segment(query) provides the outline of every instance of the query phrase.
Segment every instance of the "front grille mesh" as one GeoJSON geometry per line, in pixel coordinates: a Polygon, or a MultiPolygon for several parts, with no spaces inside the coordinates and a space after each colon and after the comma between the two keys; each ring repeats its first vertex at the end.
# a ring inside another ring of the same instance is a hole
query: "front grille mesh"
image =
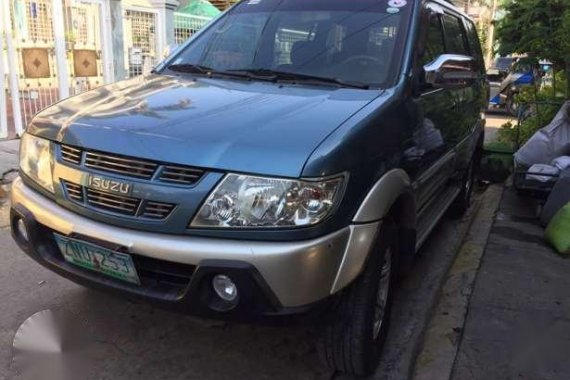
{"type": "Polygon", "coordinates": [[[175,205],[167,203],[157,202],[151,201],[147,201],[140,216],[144,218],[155,219],[163,219],[167,217],[171,213],[175,206],[175,205]]]}
{"type": "Polygon", "coordinates": [[[85,150],[67,145],[61,143],[61,159],[65,162],[79,166],[83,165],[88,168],[103,172],[111,173],[133,178],[182,185],[192,185],[198,182],[205,172],[201,169],[191,167],[166,164],[144,159],[135,158],[119,155],[94,151],[85,150]]]}
{"type": "Polygon", "coordinates": [[[147,179],[151,179],[158,166],[156,163],[140,160],[99,153],[87,152],[85,156],[85,166],[98,170],[116,173],[132,177],[147,179]]]}
{"type": "Polygon", "coordinates": [[[82,152],[80,149],[76,148],[66,145],[62,145],[61,147],[61,151],[62,159],[67,162],[78,165],[81,163],[81,158],[82,152]]]}
{"type": "Polygon", "coordinates": [[[139,199],[123,196],[108,193],[97,190],[86,188],[87,203],[93,207],[100,208],[119,213],[133,216],[136,214],[140,201],[139,199]]]}
{"type": "Polygon", "coordinates": [[[64,181],[64,185],[68,198],[74,201],[79,202],[83,202],[83,191],[82,186],[75,184],[70,182],[64,181]]]}
{"type": "Polygon", "coordinates": [[[62,184],[64,188],[66,197],[75,203],[95,209],[132,217],[156,220],[163,220],[170,216],[176,206],[175,204],[148,200],[144,201],[140,199],[106,192],[89,188],[62,179],[62,184]]]}
{"type": "Polygon", "coordinates": [[[165,166],[161,172],[159,179],[164,182],[176,183],[189,185],[194,183],[198,181],[202,175],[204,171],[198,169],[182,167],[172,166],[165,166]]]}

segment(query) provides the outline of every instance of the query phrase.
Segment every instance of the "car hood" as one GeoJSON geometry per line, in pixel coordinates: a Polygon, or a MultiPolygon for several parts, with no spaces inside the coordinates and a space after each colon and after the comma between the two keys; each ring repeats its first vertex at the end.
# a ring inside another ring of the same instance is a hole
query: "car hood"
{"type": "Polygon", "coordinates": [[[377,91],[316,86],[308,87],[261,82],[205,78],[191,79],[187,77],[152,75],[101,87],[62,101],[38,114],[29,126],[30,133],[53,140],[90,149],[172,163],[229,171],[296,177],[300,175],[307,159],[320,142],[352,115],[381,93],[377,91]]]}

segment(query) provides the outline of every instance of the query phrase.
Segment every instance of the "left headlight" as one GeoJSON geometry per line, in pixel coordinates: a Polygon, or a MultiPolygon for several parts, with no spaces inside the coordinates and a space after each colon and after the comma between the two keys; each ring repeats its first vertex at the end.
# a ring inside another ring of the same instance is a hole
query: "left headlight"
{"type": "Polygon", "coordinates": [[[328,216],[338,200],[343,181],[343,177],[319,181],[294,180],[258,177],[234,174],[228,174],[209,196],[192,222],[190,227],[292,227],[314,225],[328,216]]]}
{"type": "Polygon", "coordinates": [[[52,178],[53,162],[52,145],[49,140],[36,137],[26,133],[22,137],[20,145],[20,168],[22,172],[48,191],[52,193],[54,192],[53,182],[52,178]]]}

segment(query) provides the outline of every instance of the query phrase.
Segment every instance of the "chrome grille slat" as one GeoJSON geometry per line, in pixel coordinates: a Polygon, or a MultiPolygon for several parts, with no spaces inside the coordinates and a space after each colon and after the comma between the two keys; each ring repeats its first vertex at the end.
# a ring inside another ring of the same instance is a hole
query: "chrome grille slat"
{"type": "Polygon", "coordinates": [[[175,205],[167,203],[156,202],[152,201],[147,201],[144,207],[142,212],[141,217],[145,218],[158,219],[164,219],[171,214],[175,206],[175,205]]]}
{"type": "Polygon", "coordinates": [[[82,203],[83,201],[83,191],[81,186],[70,182],[64,181],[63,180],[63,184],[69,198],[74,201],[82,203]]]}
{"type": "Polygon", "coordinates": [[[66,145],[61,145],[61,156],[63,160],[74,164],[79,165],[81,162],[81,158],[82,152],[80,149],[76,148],[66,145]]]}
{"type": "Polygon", "coordinates": [[[137,159],[131,158],[122,157],[108,154],[91,152],[87,152],[87,157],[106,159],[113,161],[118,161],[141,165],[152,166],[156,167],[158,165],[157,164],[149,161],[145,161],[137,159]]]}
{"type": "Polygon", "coordinates": [[[156,161],[129,157],[117,154],[107,153],[96,151],[92,151],[61,144],[61,160],[80,166],[82,162],[85,167],[100,171],[118,174],[128,177],[153,181],[157,181],[181,185],[192,185],[199,181],[206,172],[202,169],[172,164],[164,164],[156,161]],[[158,174],[155,178],[155,176],[158,170],[158,174]]]}
{"type": "Polygon", "coordinates": [[[129,214],[134,214],[135,210],[131,208],[128,208],[110,204],[106,202],[97,201],[93,200],[89,200],[88,204],[101,206],[104,208],[109,208],[121,211],[125,211],[129,214]]]}
{"type": "MultiPolygon", "coordinates": [[[[111,162],[112,161],[108,161],[101,159],[95,159],[88,157],[86,159],[86,166],[98,167],[99,166],[111,166],[119,168],[130,169],[134,168],[133,167],[127,164],[111,162]]],[[[147,172],[148,173],[153,173],[155,169],[156,168],[137,167],[136,169],[139,171],[147,172]]],[[[116,169],[119,170],[121,169],[116,169]]]]}
{"type": "Polygon", "coordinates": [[[192,173],[192,172],[196,173],[197,176],[200,176],[203,172],[202,170],[193,168],[181,167],[169,165],[166,165],[164,170],[179,171],[187,173],[192,173]]]}
{"type": "Polygon", "coordinates": [[[98,202],[107,202],[118,205],[124,208],[128,208],[130,209],[134,208],[138,206],[138,202],[135,202],[115,200],[111,198],[109,198],[99,195],[100,194],[95,195],[88,193],[88,199],[89,201],[98,202]]]}
{"type": "Polygon", "coordinates": [[[84,187],[78,184],[70,182],[66,180],[61,181],[68,199],[79,204],[97,209],[121,214],[132,217],[158,220],[162,220],[168,217],[174,211],[176,204],[148,200],[143,202],[141,199],[116,194],[84,187]]]}
{"type": "Polygon", "coordinates": [[[181,167],[168,165],[163,168],[160,175],[159,179],[164,182],[169,182],[183,184],[192,184],[198,181],[204,172],[201,170],[193,168],[181,167]]]}
{"type": "Polygon", "coordinates": [[[86,189],[87,203],[92,206],[119,212],[128,215],[134,216],[138,208],[140,203],[139,199],[124,196],[120,196],[88,188],[86,189]]]}
{"type": "Polygon", "coordinates": [[[151,179],[153,175],[158,167],[158,164],[150,161],[145,161],[137,159],[118,156],[95,152],[87,152],[85,159],[85,166],[103,171],[107,171],[133,177],[145,179],[151,179]]]}

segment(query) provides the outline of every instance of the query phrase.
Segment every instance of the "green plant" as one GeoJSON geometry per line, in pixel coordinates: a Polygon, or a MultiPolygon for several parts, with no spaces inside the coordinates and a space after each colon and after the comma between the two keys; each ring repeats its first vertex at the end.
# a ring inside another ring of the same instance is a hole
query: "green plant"
{"type": "MultiPolygon", "coordinates": [[[[517,123],[509,122],[503,124],[499,130],[497,139],[500,143],[509,144],[515,149],[527,142],[538,130],[550,123],[558,111],[564,99],[554,95],[560,95],[559,89],[553,90],[551,86],[540,89],[530,86],[522,89],[516,96],[515,100],[521,109],[521,116],[517,123]]],[[[560,88],[564,86],[564,82],[559,81],[560,88]]],[[[557,78],[562,75],[558,74],[557,78]]]]}
{"type": "MultiPolygon", "coordinates": [[[[506,2],[504,6],[505,17],[498,22],[497,38],[500,45],[498,54],[505,55],[516,53],[525,54],[538,59],[548,59],[553,63],[555,70],[563,70],[568,73],[570,69],[570,28],[570,2],[566,0],[519,0],[506,2]]],[[[570,76],[567,76],[564,92],[568,98],[570,94],[570,76]]]]}

